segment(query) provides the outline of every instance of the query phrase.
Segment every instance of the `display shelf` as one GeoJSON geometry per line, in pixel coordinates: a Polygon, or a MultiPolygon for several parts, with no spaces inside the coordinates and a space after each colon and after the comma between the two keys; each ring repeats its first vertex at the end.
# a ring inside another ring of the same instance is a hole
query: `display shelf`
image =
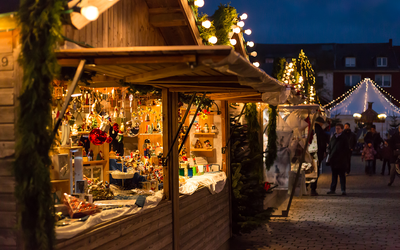
{"type": "Polygon", "coordinates": [[[198,148],[191,148],[190,150],[194,152],[212,152],[213,151],[213,147],[212,149],[198,148]]]}
{"type": "Polygon", "coordinates": [[[206,136],[213,136],[217,133],[194,133],[194,135],[203,136],[201,135],[206,136]]]}
{"type": "Polygon", "coordinates": [[[51,180],[51,183],[56,183],[69,182],[69,179],[63,179],[59,180],[51,180]]]}
{"type": "Polygon", "coordinates": [[[96,160],[94,161],[87,161],[83,162],[83,165],[104,165],[106,164],[106,160],[96,160]]]}

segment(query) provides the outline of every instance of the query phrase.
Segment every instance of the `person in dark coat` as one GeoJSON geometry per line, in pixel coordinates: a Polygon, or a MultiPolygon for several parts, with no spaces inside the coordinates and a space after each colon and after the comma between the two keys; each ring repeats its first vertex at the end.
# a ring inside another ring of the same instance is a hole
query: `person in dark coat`
{"type": "MultiPolygon", "coordinates": [[[[372,142],[372,144],[376,152],[379,152],[381,142],[382,144],[383,142],[383,141],[378,132],[376,132],[376,127],[375,125],[371,125],[371,127],[370,132],[367,133],[364,138],[364,141],[368,141],[372,142]]],[[[376,154],[373,163],[372,175],[376,173],[376,160],[377,156],[376,154]]]]}
{"type": "Polygon", "coordinates": [[[349,174],[351,170],[351,157],[352,153],[355,148],[357,141],[357,139],[355,133],[352,132],[350,128],[350,124],[349,123],[345,123],[344,128],[343,134],[344,132],[344,134],[347,138],[349,142],[350,152],[349,150],[349,155],[348,159],[349,159],[348,163],[348,167],[347,168],[346,173],[349,174]]]}
{"type": "Polygon", "coordinates": [[[390,170],[391,166],[390,165],[393,158],[393,152],[389,144],[389,141],[387,140],[385,140],[384,144],[381,150],[381,153],[383,161],[381,173],[381,175],[384,175],[385,171],[386,165],[388,166],[388,175],[390,175],[390,170]]]}
{"type": "MultiPolygon", "coordinates": [[[[329,142],[329,136],[322,128],[325,122],[323,118],[321,117],[317,117],[315,123],[315,134],[317,137],[317,144],[318,150],[317,152],[318,162],[317,177],[320,173],[320,167],[322,162],[325,157],[327,146],[329,142]]],[[[317,186],[318,177],[310,186],[311,188],[311,196],[316,196],[319,194],[316,192],[317,186]]]]}
{"type": "Polygon", "coordinates": [[[343,133],[344,128],[343,124],[336,124],[335,130],[336,132],[332,137],[329,144],[328,149],[328,153],[329,153],[327,161],[330,165],[332,170],[332,181],[331,185],[330,190],[327,194],[335,194],[336,186],[337,186],[338,176],[340,177],[342,195],[346,195],[346,176],[345,174],[347,169],[349,153],[350,149],[349,144],[347,137],[343,133]]]}

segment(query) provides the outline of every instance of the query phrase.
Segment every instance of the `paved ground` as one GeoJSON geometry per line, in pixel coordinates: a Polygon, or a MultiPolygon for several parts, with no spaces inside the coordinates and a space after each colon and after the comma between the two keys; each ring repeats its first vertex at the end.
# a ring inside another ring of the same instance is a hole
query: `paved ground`
{"type": "MultiPolygon", "coordinates": [[[[329,190],[331,176],[327,166],[322,170],[326,172],[319,179],[318,191],[320,195],[316,197],[306,196],[295,198],[287,218],[273,218],[267,225],[247,235],[233,238],[231,243],[231,249],[333,249],[400,249],[400,178],[396,177],[394,184],[388,188],[389,176],[380,176],[382,161],[377,161],[377,175],[369,177],[364,174],[364,165],[361,161],[359,156],[352,156],[352,172],[347,178],[347,196],[329,196],[325,193],[329,190]]],[[[337,194],[340,193],[340,186],[338,182],[337,194]]]]}

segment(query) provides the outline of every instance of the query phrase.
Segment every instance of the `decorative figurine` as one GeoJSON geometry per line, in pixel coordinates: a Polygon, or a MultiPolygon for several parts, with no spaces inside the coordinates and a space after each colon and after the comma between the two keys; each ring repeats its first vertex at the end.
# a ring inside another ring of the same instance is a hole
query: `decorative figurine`
{"type": "Polygon", "coordinates": [[[204,128],[204,133],[209,133],[209,128],[207,123],[205,123],[204,127],[203,130],[204,128]]]}
{"type": "Polygon", "coordinates": [[[204,140],[205,148],[210,149],[212,149],[212,146],[209,140],[206,140],[205,142],[204,140]]]}
{"type": "Polygon", "coordinates": [[[198,148],[203,148],[203,146],[199,139],[198,138],[195,144],[195,148],[197,149],[198,148]]]}
{"type": "Polygon", "coordinates": [[[200,133],[201,132],[201,128],[199,124],[200,123],[196,123],[195,127],[196,133],[200,133]]]}
{"type": "Polygon", "coordinates": [[[217,133],[218,132],[217,128],[214,123],[213,123],[211,127],[211,132],[213,133],[217,133]]]}

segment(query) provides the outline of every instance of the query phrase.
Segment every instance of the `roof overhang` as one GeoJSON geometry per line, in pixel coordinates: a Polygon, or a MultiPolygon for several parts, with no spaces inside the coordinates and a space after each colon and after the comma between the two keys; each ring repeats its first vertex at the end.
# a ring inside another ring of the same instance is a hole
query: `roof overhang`
{"type": "Polygon", "coordinates": [[[130,83],[150,85],[161,88],[168,88],[172,91],[179,92],[208,92],[210,97],[216,100],[226,100],[259,102],[263,101],[262,92],[276,93],[274,100],[282,99],[282,93],[287,93],[286,86],[253,65],[247,60],[237,53],[229,46],[152,46],[148,47],[90,48],[60,50],[56,52],[60,65],[66,67],[76,67],[81,59],[87,59],[86,71],[94,71],[98,73],[98,78],[92,83],[92,87],[107,87],[117,86],[120,79],[130,83]]]}

